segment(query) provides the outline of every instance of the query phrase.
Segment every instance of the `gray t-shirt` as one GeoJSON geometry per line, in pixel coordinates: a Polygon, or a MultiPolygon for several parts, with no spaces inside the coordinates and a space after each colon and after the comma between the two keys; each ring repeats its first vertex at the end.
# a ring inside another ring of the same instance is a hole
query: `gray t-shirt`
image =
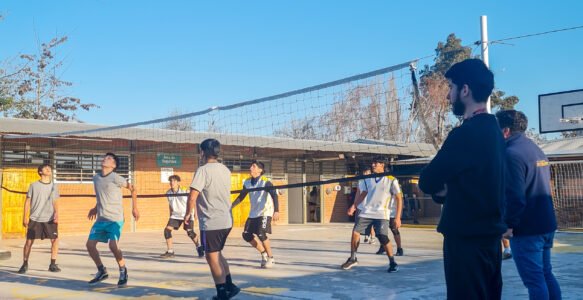
{"type": "Polygon", "coordinates": [[[231,228],[233,225],[233,219],[231,211],[231,199],[230,195],[231,187],[231,173],[227,167],[220,163],[208,163],[198,168],[196,172],[190,187],[200,192],[197,202],[197,211],[199,222],[200,230],[215,230],[231,228]]]}
{"type": "Polygon", "coordinates": [[[27,198],[31,198],[30,215],[30,219],[37,222],[48,222],[53,220],[54,208],[53,204],[55,200],[59,197],[59,193],[56,185],[52,182],[48,183],[44,183],[40,181],[36,181],[30,185],[27,194],[27,198]]]}
{"type": "Polygon", "coordinates": [[[122,200],[122,192],[121,188],[125,186],[127,182],[127,180],[115,172],[112,172],[105,176],[100,173],[94,176],[93,179],[97,203],[97,221],[111,221],[116,222],[123,221],[124,219],[122,200]]]}

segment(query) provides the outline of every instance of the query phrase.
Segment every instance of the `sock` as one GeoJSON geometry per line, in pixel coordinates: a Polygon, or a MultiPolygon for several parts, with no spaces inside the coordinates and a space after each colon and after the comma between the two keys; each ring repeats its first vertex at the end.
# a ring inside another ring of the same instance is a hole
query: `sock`
{"type": "Polygon", "coordinates": [[[264,251],[265,252],[261,252],[261,255],[263,259],[267,259],[267,257],[268,257],[266,252],[264,251]]]}
{"type": "Polygon", "coordinates": [[[120,272],[127,272],[127,270],[126,266],[122,266],[124,267],[119,267],[120,272]]]}
{"type": "Polygon", "coordinates": [[[395,263],[394,256],[390,256],[389,259],[389,260],[391,264],[394,263],[395,263]]]}
{"type": "Polygon", "coordinates": [[[226,299],[227,297],[227,284],[225,283],[221,283],[223,284],[216,284],[217,296],[220,299],[226,299]]]}
{"type": "Polygon", "coordinates": [[[356,252],[351,252],[350,260],[351,259],[352,260],[356,260],[356,252]]]}
{"type": "Polygon", "coordinates": [[[103,265],[99,265],[98,267],[97,265],[98,271],[103,272],[105,272],[105,267],[103,265]]]}
{"type": "Polygon", "coordinates": [[[508,248],[504,248],[504,253],[512,254],[511,253],[511,248],[510,247],[508,248]]]}
{"type": "Polygon", "coordinates": [[[231,274],[228,274],[226,277],[226,283],[228,286],[232,286],[233,285],[232,280],[231,274]]]}
{"type": "Polygon", "coordinates": [[[172,249],[168,249],[167,252],[170,253],[174,253],[174,250],[172,249]]]}
{"type": "Polygon", "coordinates": [[[56,259],[51,259],[51,265],[54,265],[56,263],[56,259]]]}

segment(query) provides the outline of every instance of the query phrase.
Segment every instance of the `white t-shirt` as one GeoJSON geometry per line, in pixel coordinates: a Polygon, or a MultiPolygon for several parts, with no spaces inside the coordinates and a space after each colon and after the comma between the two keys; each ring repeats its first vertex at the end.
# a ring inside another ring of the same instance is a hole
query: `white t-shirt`
{"type": "Polygon", "coordinates": [[[359,205],[360,212],[359,217],[362,217],[372,219],[384,219],[389,220],[391,216],[391,210],[390,203],[392,198],[396,195],[401,193],[401,190],[399,186],[398,181],[394,176],[385,176],[384,177],[374,178],[369,178],[365,179],[362,191],[366,191],[367,195],[361,206],[359,205]]]}
{"type": "Polygon", "coordinates": [[[391,198],[389,206],[390,210],[390,218],[395,218],[396,214],[396,204],[395,206],[396,200],[396,195],[392,195],[391,198]]]}
{"type": "Polygon", "coordinates": [[[213,162],[199,167],[196,172],[190,187],[200,192],[197,202],[197,212],[200,230],[206,231],[232,228],[233,224],[233,218],[231,210],[231,173],[229,169],[221,163],[213,162]]]}
{"type": "Polygon", "coordinates": [[[183,220],[186,214],[188,197],[189,191],[185,188],[179,187],[177,191],[175,192],[171,189],[168,190],[166,194],[168,199],[169,205],[172,209],[172,212],[170,216],[171,219],[183,220]],[[181,194],[187,194],[185,195],[179,195],[181,194]]]}
{"type": "MultiPolygon", "coordinates": [[[[249,192],[249,198],[251,205],[249,214],[249,218],[255,218],[260,217],[267,216],[271,217],[274,213],[274,205],[273,200],[269,192],[264,190],[262,191],[257,191],[249,192]]],[[[269,181],[265,176],[261,176],[254,185],[251,178],[246,179],[243,184],[245,189],[260,188],[265,187],[269,181]]]]}
{"type": "MultiPolygon", "coordinates": [[[[359,193],[366,191],[365,183],[365,179],[362,179],[358,181],[358,189],[359,193]]],[[[366,202],[366,197],[368,196],[365,196],[365,198],[357,207],[358,210],[362,211],[364,203],[366,202]]],[[[358,198],[358,195],[357,196],[358,198]]]]}

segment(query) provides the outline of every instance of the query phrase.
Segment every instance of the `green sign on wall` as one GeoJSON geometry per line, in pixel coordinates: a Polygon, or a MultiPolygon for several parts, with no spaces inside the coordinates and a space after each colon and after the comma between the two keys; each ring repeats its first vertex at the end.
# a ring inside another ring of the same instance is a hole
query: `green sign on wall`
{"type": "Polygon", "coordinates": [[[157,165],[160,167],[180,167],[182,164],[182,159],[181,155],[177,154],[163,153],[158,153],[157,156],[157,165]]]}

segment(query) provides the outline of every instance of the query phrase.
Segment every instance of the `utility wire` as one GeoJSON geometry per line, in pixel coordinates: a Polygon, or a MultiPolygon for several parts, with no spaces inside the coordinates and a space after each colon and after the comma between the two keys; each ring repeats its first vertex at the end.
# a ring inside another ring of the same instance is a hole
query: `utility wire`
{"type": "MultiPolygon", "coordinates": [[[[519,39],[537,36],[549,34],[566,31],[574,30],[583,28],[583,25],[579,26],[572,27],[559,29],[548,31],[536,33],[517,36],[499,39],[497,40],[493,40],[488,42],[489,44],[500,43],[511,40],[519,39]]],[[[477,41],[473,44],[479,45],[483,42],[477,41]]]]}

